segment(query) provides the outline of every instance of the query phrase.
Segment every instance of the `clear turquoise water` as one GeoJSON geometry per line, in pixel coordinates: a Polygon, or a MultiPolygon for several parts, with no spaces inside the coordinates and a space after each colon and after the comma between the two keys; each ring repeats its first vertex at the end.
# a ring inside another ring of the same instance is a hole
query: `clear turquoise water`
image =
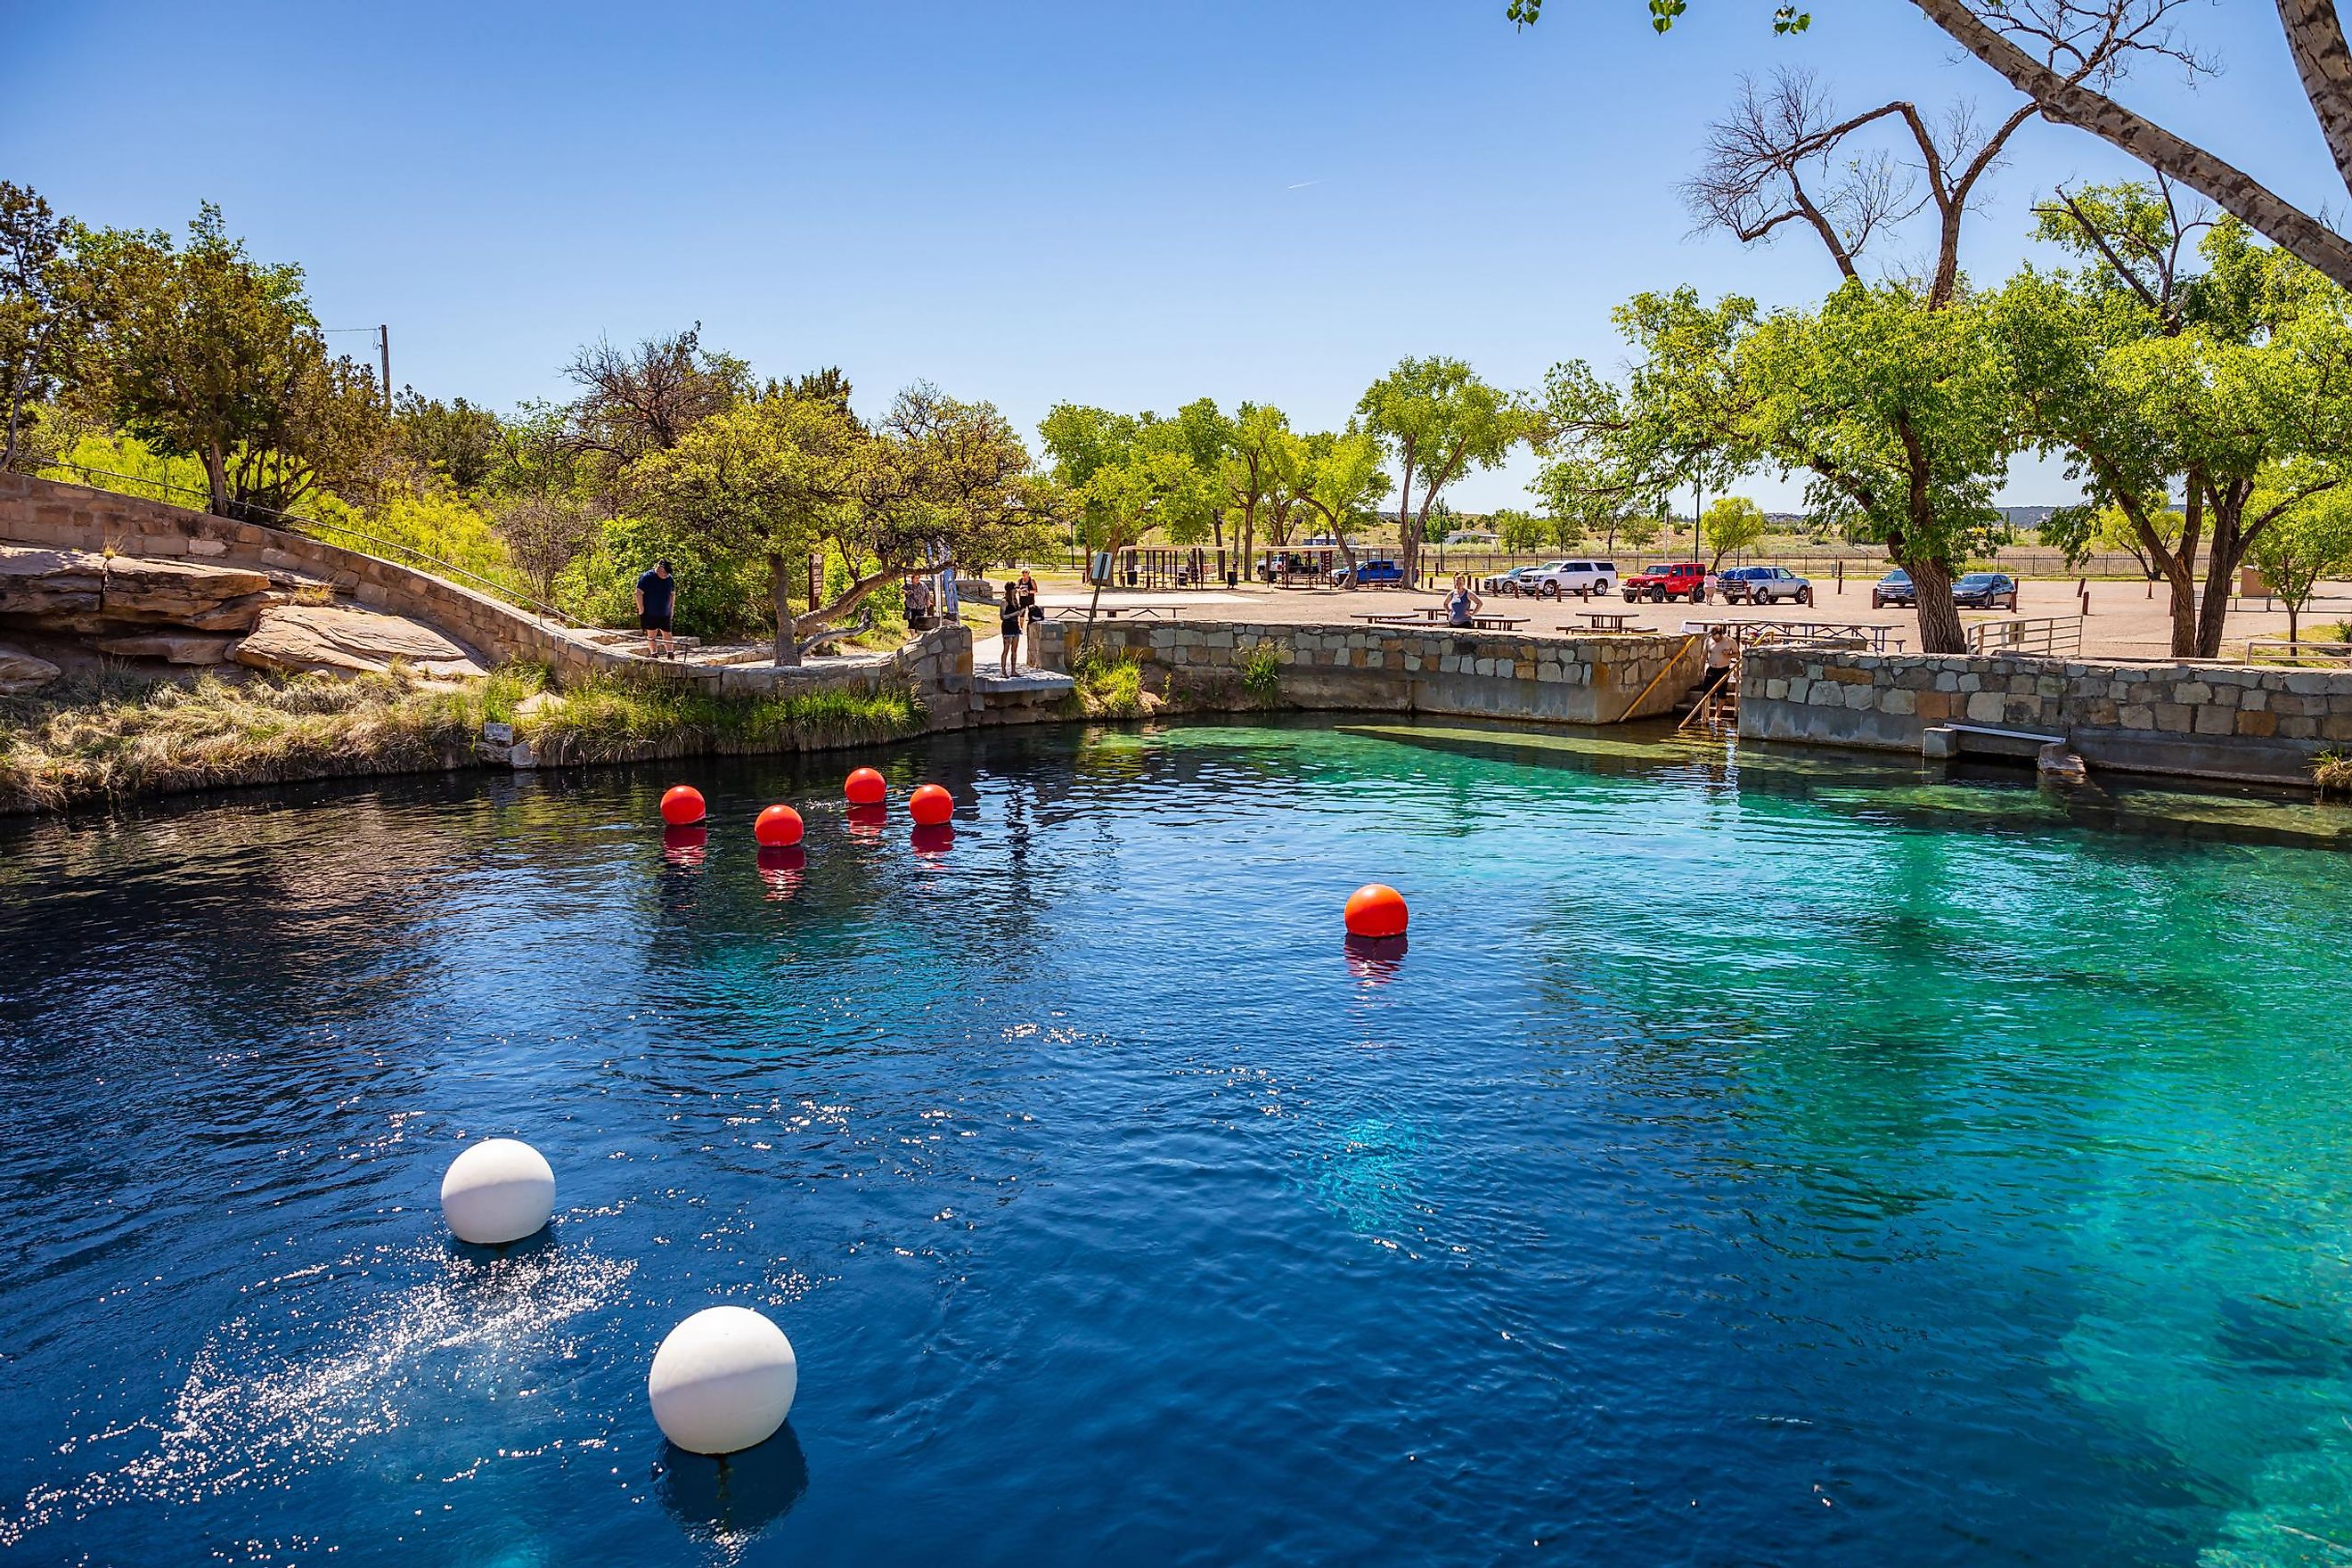
{"type": "Polygon", "coordinates": [[[110,820],[0,826],[1,1553],[12,1563],[192,1561],[502,1564],[840,1562],[2339,1563],[2352,1541],[2352,993],[2342,958],[2352,875],[2340,816],[2273,802],[2129,793],[2067,797],[1843,761],[1413,725],[1011,732],[893,752],[896,783],[947,781],[968,807],[944,852],[853,832],[831,800],[845,759],[236,795],[110,820]],[[652,1348],[678,1318],[719,1300],[760,1306],[793,1337],[803,1381],[787,1434],[720,1469],[664,1448],[642,1397],[652,1348]],[[501,1258],[447,1242],[434,1194],[461,1141],[495,1132],[538,1143],[560,1174],[552,1232],[501,1258]],[[1346,892],[1377,876],[1412,900],[1411,950],[1393,963],[1350,958],[1335,928],[1346,892]],[[747,825],[773,798],[811,816],[806,868],[761,873],[747,825]],[[648,825],[673,774],[710,795],[715,830],[698,858],[648,825]]]}

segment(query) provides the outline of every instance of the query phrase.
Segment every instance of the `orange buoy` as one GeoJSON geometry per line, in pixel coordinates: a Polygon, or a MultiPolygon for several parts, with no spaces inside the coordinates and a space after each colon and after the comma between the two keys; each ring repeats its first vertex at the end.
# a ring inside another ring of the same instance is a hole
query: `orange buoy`
{"type": "Polygon", "coordinates": [[[754,821],[754,837],[759,846],[779,847],[799,845],[803,836],[804,825],[801,815],[792,806],[779,804],[764,808],[754,821]]]}
{"type": "Polygon", "coordinates": [[[849,773],[845,784],[845,797],[850,805],[863,806],[884,805],[887,795],[887,785],[882,774],[872,767],[861,767],[849,773]]]}
{"type": "Polygon", "coordinates": [[[953,815],[954,802],[951,794],[942,786],[933,784],[924,784],[916,788],[909,799],[909,811],[914,820],[919,826],[934,826],[948,823],[953,815]]]}
{"type": "Polygon", "coordinates": [[[669,788],[661,798],[659,810],[664,821],[673,826],[686,826],[700,822],[706,815],[706,803],[700,792],[691,785],[681,784],[669,788]]]}
{"type": "Polygon", "coordinates": [[[1408,910],[1402,893],[1385,884],[1372,883],[1360,888],[1347,901],[1344,917],[1347,932],[1352,936],[1374,939],[1400,938],[1407,933],[1408,910]]]}

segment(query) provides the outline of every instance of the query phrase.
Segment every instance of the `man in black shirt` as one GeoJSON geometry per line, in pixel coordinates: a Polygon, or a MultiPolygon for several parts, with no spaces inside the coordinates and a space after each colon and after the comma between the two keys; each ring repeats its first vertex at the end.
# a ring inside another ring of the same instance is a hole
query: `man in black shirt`
{"type": "Polygon", "coordinates": [[[647,658],[676,658],[676,646],[671,627],[676,584],[668,560],[658,560],[653,569],[642,574],[635,584],[635,600],[641,626],[647,637],[647,658]]]}

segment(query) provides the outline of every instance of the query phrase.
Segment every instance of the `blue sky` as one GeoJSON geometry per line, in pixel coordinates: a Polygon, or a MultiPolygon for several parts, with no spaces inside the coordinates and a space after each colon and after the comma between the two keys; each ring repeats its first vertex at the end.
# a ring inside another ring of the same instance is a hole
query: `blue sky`
{"type": "MultiPolygon", "coordinates": [[[[1651,35],[1638,0],[1556,0],[1540,27],[1515,31],[1497,0],[1334,3],[945,5],[205,6],[0,0],[0,171],[89,222],[176,228],[210,198],[262,258],[301,261],[327,326],[392,324],[395,381],[498,405],[567,393],[559,367],[580,342],[704,325],[705,339],[780,375],[839,363],[869,412],[913,378],[994,402],[1028,429],[1056,399],[1165,410],[1198,395],[1276,402],[1304,428],[1341,423],[1366,383],[1406,353],[1459,353],[1497,383],[1532,387],[1557,359],[1621,360],[1607,312],[1636,289],[1685,283],[1780,302],[1819,297],[1833,279],[1818,247],[1796,237],[1760,250],[1690,229],[1674,190],[1742,71],[1815,68],[1850,108],[1903,96],[2004,111],[2014,98],[1897,0],[1816,0],[1811,34],[1775,40],[1761,0],[1701,0],[1670,37],[1651,35]]],[[[2327,203],[2334,175],[2294,82],[2271,5],[2230,0],[2190,10],[2184,28],[2227,68],[2196,89],[2149,70],[2125,94],[2314,206],[2327,203]]],[[[2038,123],[2025,132],[1968,247],[1971,271],[1998,278],[2026,256],[2027,207],[2055,181],[2123,178],[2137,166],[2084,135],[2038,123]]],[[[1526,461],[1459,487],[1465,509],[1519,501],[1526,461]]],[[[2026,465],[2006,500],[2060,499],[2056,474],[2026,465]]],[[[1741,487],[1771,505],[1795,504],[1799,487],[1761,479],[1741,487]]]]}

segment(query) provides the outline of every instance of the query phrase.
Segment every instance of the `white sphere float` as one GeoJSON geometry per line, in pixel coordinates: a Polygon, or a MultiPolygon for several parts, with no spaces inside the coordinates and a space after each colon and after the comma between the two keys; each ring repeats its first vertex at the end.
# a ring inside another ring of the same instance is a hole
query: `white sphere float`
{"type": "Polygon", "coordinates": [[[532,1236],[547,1225],[552,1212],[555,1186],[553,1173],[546,1160],[532,1146],[517,1140],[498,1137],[470,1145],[453,1161],[444,1177],[440,1195],[444,1215],[452,1232],[461,1240],[478,1245],[502,1245],[532,1236]]]}
{"type": "Polygon", "coordinates": [[[772,1436],[786,1419],[797,1392],[798,1373],[795,1353],[785,1333],[761,1312],[737,1306],[719,1306],[697,1312],[674,1328],[658,1347],[648,1375],[648,1394],[656,1424],[670,1442],[688,1452],[723,1456],[752,1447],[772,1436]]]}

